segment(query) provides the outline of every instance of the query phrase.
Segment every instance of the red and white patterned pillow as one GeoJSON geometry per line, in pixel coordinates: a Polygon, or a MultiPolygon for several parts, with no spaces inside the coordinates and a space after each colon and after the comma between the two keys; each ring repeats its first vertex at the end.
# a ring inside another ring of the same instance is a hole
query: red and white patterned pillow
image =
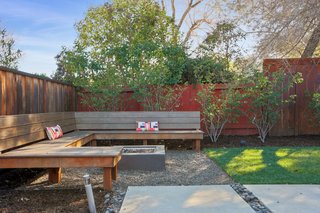
{"type": "Polygon", "coordinates": [[[50,140],[53,140],[59,138],[63,136],[63,132],[60,126],[58,125],[51,127],[47,127],[45,128],[46,132],[47,135],[50,140]]]}
{"type": "Polygon", "coordinates": [[[141,121],[137,121],[137,126],[136,130],[139,131],[158,131],[159,129],[158,121],[147,122],[141,121]]]}
{"type": "Polygon", "coordinates": [[[151,121],[150,124],[150,129],[148,130],[153,131],[158,131],[159,129],[159,122],[157,121],[151,121]]]}
{"type": "Polygon", "coordinates": [[[147,130],[147,123],[143,121],[136,121],[137,125],[136,131],[143,131],[147,130]]]}

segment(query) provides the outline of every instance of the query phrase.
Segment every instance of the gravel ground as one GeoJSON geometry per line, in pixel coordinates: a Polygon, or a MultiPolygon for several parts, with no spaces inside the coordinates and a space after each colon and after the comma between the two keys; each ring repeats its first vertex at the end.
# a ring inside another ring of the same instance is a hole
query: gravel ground
{"type": "Polygon", "coordinates": [[[198,154],[193,151],[166,151],[166,170],[162,171],[156,171],[152,172],[148,171],[141,171],[137,170],[133,171],[120,171],[119,180],[114,184],[116,193],[106,199],[108,207],[117,211],[120,209],[124,194],[128,186],[144,186],[167,185],[199,185],[222,184],[229,184],[233,182],[227,174],[203,153],[198,154]]]}
{"type": "MultiPolygon", "coordinates": [[[[193,151],[182,151],[166,150],[166,169],[163,171],[141,171],[137,170],[131,171],[119,170],[118,180],[113,183],[113,192],[103,194],[102,185],[103,180],[102,175],[102,169],[63,169],[62,183],[51,185],[47,185],[47,175],[42,176],[30,184],[20,187],[13,191],[22,192],[26,194],[47,191],[42,199],[48,199],[44,196],[55,196],[53,192],[65,190],[69,192],[75,189],[84,189],[82,176],[87,173],[90,173],[91,182],[94,189],[94,196],[100,203],[96,203],[99,212],[117,212],[119,211],[128,186],[141,186],[168,185],[198,185],[221,184],[233,184],[231,178],[203,153],[196,153],[193,151]]],[[[36,200],[28,198],[23,200],[26,213],[31,211],[38,212],[51,208],[50,205],[55,206],[60,206],[52,202],[47,202],[37,209],[32,203],[36,203],[36,200]],[[32,209],[27,208],[33,205],[32,209]]],[[[59,202],[59,198],[65,202],[73,195],[64,195],[62,192],[59,196],[54,198],[55,202],[59,202]]],[[[79,198],[81,205],[86,206],[86,202],[79,198]]],[[[79,205],[74,207],[74,212],[79,211],[79,205]]],[[[7,208],[9,212],[19,210],[7,208]]],[[[73,212],[73,209],[68,207],[69,212],[73,212]]],[[[11,198],[15,196],[11,190],[11,198]]],[[[82,190],[83,195],[84,197],[86,193],[82,190]]]]}
{"type": "Polygon", "coordinates": [[[263,202],[259,200],[259,198],[254,195],[254,194],[241,184],[237,183],[233,184],[231,184],[231,187],[238,193],[241,198],[247,202],[256,213],[272,213],[272,212],[263,202]]]}

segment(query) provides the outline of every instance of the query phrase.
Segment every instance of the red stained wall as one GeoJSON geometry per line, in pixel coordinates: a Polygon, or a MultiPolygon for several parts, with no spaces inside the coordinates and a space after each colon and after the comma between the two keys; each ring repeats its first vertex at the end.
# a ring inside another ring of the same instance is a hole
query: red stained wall
{"type": "Polygon", "coordinates": [[[303,59],[298,58],[294,59],[264,59],[264,69],[266,70],[275,71],[279,69],[283,69],[287,72],[292,73],[301,72],[304,80],[302,84],[295,85],[293,89],[289,91],[289,94],[296,94],[296,102],[289,105],[284,108],[281,112],[281,117],[279,121],[273,128],[270,133],[270,135],[277,136],[305,135],[320,135],[320,126],[316,124],[318,122],[313,119],[313,114],[309,107],[310,100],[310,96],[316,91],[320,92],[320,58],[305,58],[303,59]]]}
{"type": "MultiPolygon", "coordinates": [[[[180,99],[180,104],[176,111],[200,111],[200,104],[195,100],[198,92],[202,87],[202,85],[187,85],[184,89],[180,99]]],[[[231,123],[227,124],[222,134],[229,135],[252,135],[257,134],[255,127],[251,125],[247,118],[243,116],[238,118],[238,123],[231,123]]],[[[130,100],[130,96],[132,95],[133,91],[127,91],[123,93],[123,97],[127,102],[127,109],[124,111],[143,111],[143,107],[139,103],[134,100],[130,100]]],[[[88,107],[81,104],[81,99],[78,95],[77,102],[78,100],[78,106],[77,111],[94,111],[88,107]]],[[[224,84],[216,84],[217,92],[218,93],[226,88],[224,84]]],[[[203,124],[201,129],[204,129],[203,124]]]]}

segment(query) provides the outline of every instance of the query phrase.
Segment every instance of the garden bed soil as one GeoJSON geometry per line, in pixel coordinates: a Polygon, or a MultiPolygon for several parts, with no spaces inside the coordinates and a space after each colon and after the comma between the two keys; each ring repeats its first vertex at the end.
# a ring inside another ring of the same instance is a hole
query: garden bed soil
{"type": "MultiPolygon", "coordinates": [[[[240,140],[247,142],[245,146],[251,147],[272,146],[281,147],[286,146],[293,147],[316,146],[320,146],[320,136],[303,136],[273,137],[268,137],[265,143],[261,142],[257,135],[249,136],[225,136],[223,135],[219,137],[218,142],[211,142],[210,137],[205,137],[201,143],[201,148],[224,148],[241,147],[240,140]]],[[[192,150],[192,140],[170,140],[166,141],[162,140],[154,141],[150,140],[147,145],[165,145],[166,149],[171,150],[192,150]]],[[[142,145],[142,141],[136,140],[137,141],[122,140],[124,141],[110,140],[104,141],[98,141],[98,146],[121,145],[142,145]]]]}
{"type": "Polygon", "coordinates": [[[293,147],[317,146],[320,146],[320,136],[301,136],[293,137],[295,136],[281,137],[268,137],[265,143],[262,143],[258,137],[259,136],[221,136],[218,141],[217,143],[211,142],[211,141],[207,136],[203,141],[202,147],[213,148],[223,148],[242,147],[242,146],[239,141],[245,141],[246,145],[244,146],[255,147],[267,146],[280,147],[286,146],[293,147]]]}

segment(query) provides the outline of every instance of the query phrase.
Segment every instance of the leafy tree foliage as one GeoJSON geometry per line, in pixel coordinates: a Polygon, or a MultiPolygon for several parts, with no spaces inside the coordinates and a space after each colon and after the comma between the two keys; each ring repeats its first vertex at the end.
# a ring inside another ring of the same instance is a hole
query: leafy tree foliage
{"type": "Polygon", "coordinates": [[[207,34],[207,37],[204,41],[199,47],[197,53],[197,57],[193,59],[189,59],[186,69],[183,75],[183,79],[191,83],[226,83],[231,81],[237,71],[240,70],[242,64],[241,61],[242,51],[238,44],[239,41],[245,38],[244,33],[239,30],[233,23],[227,22],[222,22],[217,24],[215,28],[213,28],[211,32],[207,34]]]}
{"type": "Polygon", "coordinates": [[[10,38],[8,34],[7,33],[6,29],[1,29],[0,27],[0,65],[3,66],[10,68],[17,69],[18,67],[18,59],[21,57],[22,53],[20,49],[15,50],[15,42],[13,38],[10,38]]]}
{"type": "Polygon", "coordinates": [[[320,93],[318,92],[314,92],[316,93],[313,93],[311,101],[309,105],[309,106],[314,113],[315,117],[319,123],[320,125],[320,93]]]}
{"type": "Polygon", "coordinates": [[[72,50],[64,49],[59,56],[60,70],[60,76],[67,76],[75,85],[83,87],[88,91],[95,94],[88,98],[88,103],[94,101],[96,109],[110,109],[107,105],[111,105],[113,109],[121,104],[113,104],[113,102],[121,102],[121,90],[128,88],[133,89],[137,100],[146,103],[145,99],[155,92],[163,94],[169,94],[168,91],[151,90],[153,84],[158,86],[177,83],[180,81],[186,56],[183,47],[177,43],[177,37],[176,28],[171,18],[167,16],[157,3],[152,0],[131,1],[123,0],[116,0],[111,4],[107,3],[102,6],[89,9],[84,19],[79,22],[76,26],[79,35],[72,50]]]}
{"type": "Polygon", "coordinates": [[[234,75],[234,73],[229,71],[227,68],[226,61],[224,60],[220,60],[216,58],[208,56],[199,56],[199,57],[187,59],[189,60],[186,63],[186,67],[182,75],[182,82],[187,82],[191,84],[204,83],[226,83],[231,81],[234,75]]]}
{"type": "Polygon", "coordinates": [[[206,55],[218,57],[225,61],[228,69],[230,69],[230,64],[235,62],[240,59],[242,54],[241,49],[238,42],[245,38],[245,34],[237,28],[235,24],[230,22],[219,22],[216,27],[211,30],[213,31],[209,33],[203,43],[200,47],[201,52],[206,55]]]}
{"type": "Polygon", "coordinates": [[[67,59],[66,56],[67,55],[66,52],[69,51],[65,48],[67,47],[63,47],[61,52],[57,55],[55,56],[57,68],[55,72],[51,75],[51,78],[55,80],[64,82],[68,83],[72,83],[74,77],[72,72],[68,72],[65,68],[65,63],[67,59]]]}

